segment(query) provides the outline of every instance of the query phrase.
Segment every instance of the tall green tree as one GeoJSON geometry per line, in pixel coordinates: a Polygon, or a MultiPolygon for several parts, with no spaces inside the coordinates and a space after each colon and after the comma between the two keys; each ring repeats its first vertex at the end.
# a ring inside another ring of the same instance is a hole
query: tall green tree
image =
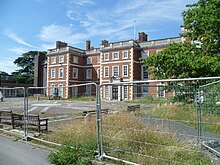
{"type": "Polygon", "coordinates": [[[16,60],[15,58],[14,64],[18,65],[16,66],[22,69],[17,70],[11,74],[13,75],[15,80],[17,83],[26,84],[33,84],[34,78],[34,59],[35,57],[38,53],[38,51],[31,51],[24,53],[19,57],[16,60]]]}
{"type": "Polygon", "coordinates": [[[180,78],[204,77],[213,76],[218,76],[220,69],[220,5],[220,0],[199,0],[196,4],[187,5],[188,9],[183,12],[184,27],[188,30],[185,34],[185,37],[189,37],[192,41],[194,40],[198,40],[202,43],[200,49],[196,48],[195,44],[188,43],[184,43],[172,44],[162,51],[150,57],[143,60],[148,68],[148,72],[153,75],[155,79],[180,78]]]}
{"type": "Polygon", "coordinates": [[[185,42],[183,43],[172,44],[162,51],[161,51],[154,55],[147,58],[143,59],[148,69],[149,74],[153,75],[155,79],[159,79],[182,78],[190,78],[207,76],[217,76],[220,69],[220,64],[218,61],[220,60],[219,56],[208,56],[203,53],[201,49],[196,48],[196,45],[194,45],[190,43],[185,42]]]}
{"type": "Polygon", "coordinates": [[[201,48],[209,55],[215,56],[214,55],[219,53],[220,49],[220,0],[198,0],[198,2],[196,3],[187,5],[188,8],[189,9],[183,12],[183,16],[184,26],[187,30],[186,36],[190,37],[193,40],[198,40],[202,43],[201,48]]]}

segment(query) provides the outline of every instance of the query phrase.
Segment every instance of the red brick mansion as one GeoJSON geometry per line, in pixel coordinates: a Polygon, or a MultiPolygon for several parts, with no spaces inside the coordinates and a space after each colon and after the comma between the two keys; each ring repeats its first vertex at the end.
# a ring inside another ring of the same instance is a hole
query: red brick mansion
{"type": "MultiPolygon", "coordinates": [[[[56,89],[59,89],[58,95],[65,98],[87,95],[87,96],[95,94],[96,90],[94,85],[89,85],[80,87],[68,88],[64,88],[62,87],[79,84],[94,82],[98,84],[104,84],[114,82],[124,82],[148,80],[149,76],[144,65],[140,60],[141,57],[146,58],[153,55],[167,46],[172,43],[178,43],[183,41],[184,37],[178,37],[155,40],[148,40],[148,36],[144,32],[140,32],[138,40],[129,40],[110,43],[106,40],[102,41],[99,48],[94,48],[90,46],[90,41],[86,41],[86,50],[84,50],[70,46],[66,43],[58,41],[56,43],[56,48],[48,50],[47,56],[48,60],[47,67],[47,87],[51,87],[47,92],[48,95],[52,95],[56,89]]],[[[132,100],[135,92],[134,86],[104,86],[101,90],[101,98],[108,100],[132,100]]],[[[148,91],[144,87],[141,89],[143,95],[148,91]]]]}

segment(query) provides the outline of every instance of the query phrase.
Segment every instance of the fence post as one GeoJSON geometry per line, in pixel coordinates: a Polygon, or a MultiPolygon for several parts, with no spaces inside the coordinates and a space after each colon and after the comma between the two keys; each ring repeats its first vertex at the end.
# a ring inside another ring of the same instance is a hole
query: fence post
{"type": "Polygon", "coordinates": [[[96,120],[96,127],[97,137],[96,135],[97,140],[98,154],[98,159],[100,159],[101,160],[103,155],[103,151],[102,138],[102,121],[101,106],[100,89],[100,85],[97,85],[96,92],[96,113],[97,113],[96,117],[97,115],[96,120]]]}
{"type": "Polygon", "coordinates": [[[23,139],[26,140],[27,140],[28,132],[28,127],[27,129],[28,122],[28,118],[27,120],[28,116],[28,113],[27,115],[28,111],[28,91],[27,93],[28,89],[24,88],[24,134],[23,139]]]}
{"type": "Polygon", "coordinates": [[[201,114],[200,99],[200,91],[198,91],[200,90],[196,91],[196,97],[195,95],[196,105],[196,118],[197,132],[197,143],[200,143],[201,141],[201,114]]]}

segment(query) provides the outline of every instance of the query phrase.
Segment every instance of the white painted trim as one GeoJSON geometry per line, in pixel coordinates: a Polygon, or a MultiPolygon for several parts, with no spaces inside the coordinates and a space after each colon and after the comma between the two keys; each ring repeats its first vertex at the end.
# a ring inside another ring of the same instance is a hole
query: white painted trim
{"type": "Polygon", "coordinates": [[[65,78],[64,77],[64,68],[59,68],[59,72],[58,78],[65,78]],[[63,70],[62,75],[62,77],[60,75],[61,72],[60,71],[63,70]]]}
{"type": "Polygon", "coordinates": [[[73,71],[72,78],[74,79],[78,79],[78,68],[72,68],[72,73],[73,71]],[[74,77],[74,70],[76,70],[76,77],[74,77]]]}
{"type": "Polygon", "coordinates": [[[51,80],[48,82],[66,82],[66,80],[51,80]]]}
{"type": "Polygon", "coordinates": [[[116,66],[112,66],[112,76],[120,76],[120,70],[118,65],[116,66]],[[114,75],[114,68],[117,67],[118,69],[118,75],[114,75]]]}
{"type": "Polygon", "coordinates": [[[128,75],[129,72],[128,65],[122,65],[122,77],[128,77],[129,73],[128,75]],[[124,75],[124,66],[127,66],[127,75],[124,75]]]}
{"type": "MultiPolygon", "coordinates": [[[[70,53],[67,53],[67,60],[66,58],[67,62],[66,73],[66,82],[65,86],[69,86],[69,76],[70,62],[70,53]]],[[[68,89],[68,87],[66,87],[66,96],[63,97],[68,98],[69,94],[68,89]]]]}
{"type": "Polygon", "coordinates": [[[52,79],[56,78],[56,68],[51,68],[50,73],[51,71],[51,75],[50,78],[52,79]],[[53,74],[53,69],[55,72],[54,77],[53,74]]]}
{"type": "Polygon", "coordinates": [[[104,78],[109,78],[110,74],[109,76],[109,66],[105,66],[103,67],[104,73],[104,78]],[[105,75],[105,68],[108,68],[108,76],[105,75]]]}
{"type": "Polygon", "coordinates": [[[129,63],[133,61],[131,60],[120,60],[120,61],[106,62],[101,63],[104,64],[111,64],[124,63],[129,62],[129,63]]]}
{"type": "Polygon", "coordinates": [[[129,58],[129,56],[128,51],[122,51],[122,59],[127,59],[129,58]],[[127,52],[127,57],[125,58],[124,57],[124,52],[127,52]]]}
{"type": "Polygon", "coordinates": [[[110,54],[108,53],[104,53],[103,61],[109,61],[110,59],[110,54]],[[105,55],[108,55],[108,59],[105,58],[105,55]]]}
{"type": "Polygon", "coordinates": [[[55,65],[51,65],[47,67],[49,68],[53,67],[51,68],[56,67],[60,67],[62,65],[63,66],[67,66],[67,64],[59,64],[55,65]]]}
{"type": "Polygon", "coordinates": [[[92,79],[92,73],[92,69],[86,69],[86,79],[92,79]],[[89,76],[88,71],[90,71],[91,73],[89,76]]]}
{"type": "Polygon", "coordinates": [[[119,52],[112,52],[112,60],[119,60],[120,56],[119,52]],[[117,53],[118,54],[118,58],[114,58],[114,53],[117,53]]]}
{"type": "Polygon", "coordinates": [[[60,55],[59,58],[59,63],[64,63],[64,55],[60,55]],[[60,60],[62,56],[63,60],[63,61],[60,60]]]}

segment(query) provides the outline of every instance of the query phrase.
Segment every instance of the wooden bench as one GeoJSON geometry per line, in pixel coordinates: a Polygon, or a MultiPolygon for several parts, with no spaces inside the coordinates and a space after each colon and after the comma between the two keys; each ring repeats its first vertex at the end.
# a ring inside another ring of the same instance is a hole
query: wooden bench
{"type": "MultiPolygon", "coordinates": [[[[83,111],[82,117],[83,116],[93,115],[96,114],[96,110],[90,110],[86,111],[83,111]]],[[[108,114],[109,109],[101,109],[101,113],[108,114]]]]}
{"type": "Polygon", "coordinates": [[[140,110],[140,105],[129,105],[127,108],[128,113],[129,112],[137,110],[140,110]]]}
{"type": "MultiPolygon", "coordinates": [[[[37,115],[29,114],[28,117],[28,122],[27,124],[31,126],[36,126],[38,130],[39,134],[41,131],[41,127],[45,127],[45,130],[48,131],[48,118],[40,118],[39,115],[37,115]]],[[[12,125],[13,129],[17,126],[18,126],[22,127],[24,124],[24,115],[22,114],[17,114],[13,113],[12,116],[12,121],[13,119],[12,125]]]]}
{"type": "Polygon", "coordinates": [[[0,123],[12,123],[12,111],[10,110],[0,110],[0,123]]]}

